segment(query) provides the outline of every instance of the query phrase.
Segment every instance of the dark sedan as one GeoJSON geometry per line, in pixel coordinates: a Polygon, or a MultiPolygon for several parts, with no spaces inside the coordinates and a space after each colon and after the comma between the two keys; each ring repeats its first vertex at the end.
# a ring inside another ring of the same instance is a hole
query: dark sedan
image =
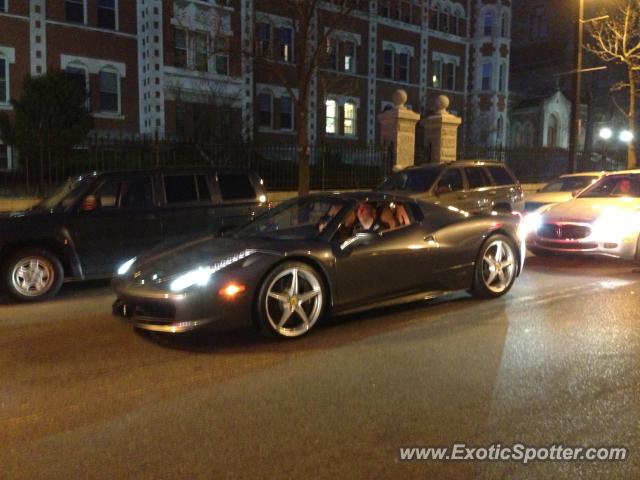
{"type": "Polygon", "coordinates": [[[113,312],[131,318],[135,327],[156,332],[180,333],[202,328],[219,328],[255,322],[266,335],[289,338],[305,335],[325,314],[339,314],[381,306],[433,297],[449,291],[466,290],[479,297],[492,298],[507,293],[523,268],[525,246],[521,238],[519,217],[509,214],[470,215],[453,207],[447,208],[409,198],[380,193],[317,194],[286,201],[227,237],[204,236],[169,248],[157,249],[138,259],[132,259],[120,268],[121,275],[113,281],[117,297],[113,312]],[[371,222],[362,216],[368,212],[376,218],[371,222]]]}

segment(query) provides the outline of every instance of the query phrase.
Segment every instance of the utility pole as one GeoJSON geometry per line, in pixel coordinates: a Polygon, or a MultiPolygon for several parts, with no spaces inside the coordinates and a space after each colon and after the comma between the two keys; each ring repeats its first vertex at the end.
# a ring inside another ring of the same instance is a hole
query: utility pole
{"type": "Polygon", "coordinates": [[[580,128],[581,84],[583,56],[584,11],[584,0],[579,0],[579,7],[576,36],[576,63],[573,92],[574,94],[571,115],[571,119],[568,172],[574,174],[577,170],[577,150],[579,138],[580,128]]]}

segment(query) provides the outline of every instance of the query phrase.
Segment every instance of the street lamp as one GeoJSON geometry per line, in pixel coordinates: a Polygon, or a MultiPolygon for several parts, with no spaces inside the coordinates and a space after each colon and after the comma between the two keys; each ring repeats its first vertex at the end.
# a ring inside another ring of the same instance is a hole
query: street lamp
{"type": "Polygon", "coordinates": [[[629,144],[634,138],[634,136],[632,132],[628,130],[624,130],[620,132],[619,136],[619,140],[624,143],[629,144]]]}
{"type": "Polygon", "coordinates": [[[605,128],[601,128],[599,132],[599,137],[604,140],[608,140],[612,138],[613,133],[611,129],[607,127],[603,127],[605,128]]]}

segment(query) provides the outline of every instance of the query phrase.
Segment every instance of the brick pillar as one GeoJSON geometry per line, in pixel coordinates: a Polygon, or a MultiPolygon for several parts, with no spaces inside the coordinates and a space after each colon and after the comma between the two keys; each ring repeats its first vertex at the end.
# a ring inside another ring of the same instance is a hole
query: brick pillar
{"type": "Polygon", "coordinates": [[[441,163],[455,161],[457,156],[457,134],[458,128],[462,122],[461,118],[451,114],[447,110],[449,104],[449,100],[447,96],[442,95],[437,98],[436,102],[437,112],[422,120],[422,124],[424,131],[424,144],[426,148],[430,148],[432,163],[441,163]]]}
{"type": "Polygon", "coordinates": [[[414,164],[415,150],[415,127],[420,118],[419,114],[406,108],[407,94],[404,90],[398,90],[393,94],[394,107],[377,115],[381,128],[380,132],[382,144],[386,147],[392,144],[394,161],[394,170],[402,169],[414,164]]]}

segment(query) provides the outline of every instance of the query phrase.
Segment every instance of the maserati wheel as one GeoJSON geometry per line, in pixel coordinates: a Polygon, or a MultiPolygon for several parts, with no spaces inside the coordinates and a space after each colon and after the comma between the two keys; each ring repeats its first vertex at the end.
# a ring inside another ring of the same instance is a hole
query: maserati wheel
{"type": "Polygon", "coordinates": [[[326,301],[325,289],[322,279],[316,270],[306,264],[297,262],[285,262],[274,269],[267,277],[263,283],[258,296],[258,302],[256,310],[257,319],[262,332],[268,335],[283,338],[294,338],[303,336],[311,330],[322,316],[326,301]]]}
{"type": "Polygon", "coordinates": [[[517,272],[517,257],[515,252],[515,248],[512,241],[504,235],[495,235],[488,238],[483,245],[481,249],[476,262],[474,284],[471,292],[476,296],[487,298],[493,298],[501,296],[508,292],[512,286],[515,280],[517,272]]]}

